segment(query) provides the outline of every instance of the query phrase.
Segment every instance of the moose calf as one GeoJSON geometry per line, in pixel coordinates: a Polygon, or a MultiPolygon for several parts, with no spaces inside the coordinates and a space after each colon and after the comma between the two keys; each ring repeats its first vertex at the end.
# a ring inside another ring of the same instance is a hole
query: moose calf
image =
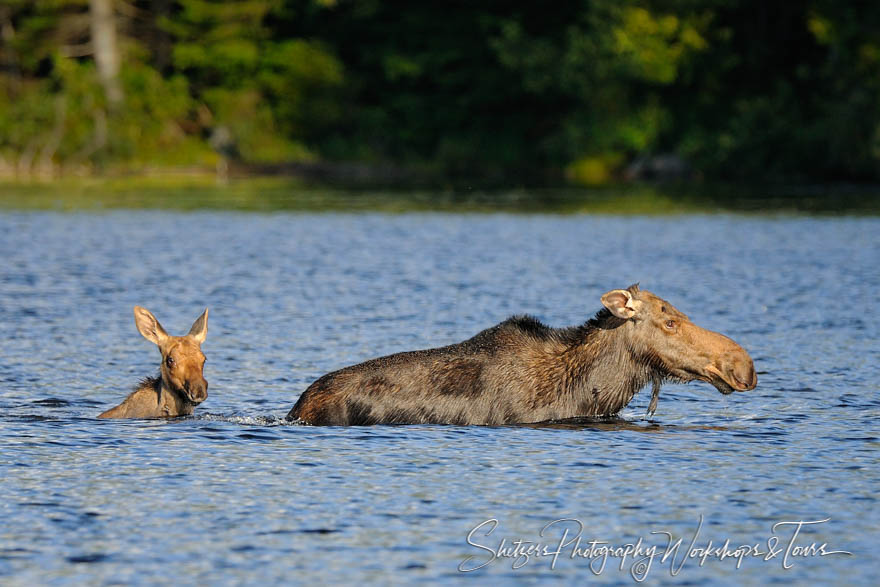
{"type": "Polygon", "coordinates": [[[166,418],[191,415],[195,406],[206,400],[208,384],[203,375],[205,357],[200,348],[207,335],[208,309],[195,321],[187,335],[178,338],[168,335],[156,318],[145,308],[135,306],[134,311],[136,326],[144,337],[158,346],[162,357],[159,376],[145,378],[134,391],[121,404],[102,413],[98,418],[166,418]]]}

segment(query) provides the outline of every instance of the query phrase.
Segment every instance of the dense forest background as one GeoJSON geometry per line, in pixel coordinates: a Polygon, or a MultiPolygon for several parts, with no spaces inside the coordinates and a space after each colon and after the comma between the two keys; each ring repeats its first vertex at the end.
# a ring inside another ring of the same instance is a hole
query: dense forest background
{"type": "Polygon", "coordinates": [[[880,180],[880,3],[821,0],[773,2],[762,0],[604,0],[555,2],[335,0],[0,0],[0,176],[29,177],[130,173],[167,168],[213,169],[220,165],[257,173],[351,165],[438,178],[472,178],[486,181],[595,184],[650,175],[730,180],[800,182],[880,180]]]}

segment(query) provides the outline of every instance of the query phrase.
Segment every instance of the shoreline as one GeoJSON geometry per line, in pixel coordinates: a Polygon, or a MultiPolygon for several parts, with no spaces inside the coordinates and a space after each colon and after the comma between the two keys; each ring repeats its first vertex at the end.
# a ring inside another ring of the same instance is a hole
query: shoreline
{"type": "Polygon", "coordinates": [[[116,176],[73,177],[56,179],[0,180],[0,210],[51,210],[66,211],[132,209],[275,211],[431,212],[597,214],[650,214],[737,213],[758,214],[777,213],[874,216],[880,215],[880,184],[753,185],[692,182],[662,183],[618,183],[597,187],[471,187],[466,184],[390,186],[356,183],[316,182],[293,176],[267,175],[237,176],[221,181],[212,173],[187,171],[116,176]]]}

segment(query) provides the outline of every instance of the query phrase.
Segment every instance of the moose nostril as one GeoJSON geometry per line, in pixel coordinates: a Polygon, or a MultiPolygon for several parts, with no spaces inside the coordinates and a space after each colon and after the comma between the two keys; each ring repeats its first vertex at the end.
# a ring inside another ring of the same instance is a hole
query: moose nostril
{"type": "Polygon", "coordinates": [[[756,386],[757,382],[756,374],[753,366],[749,361],[749,364],[739,364],[735,366],[732,373],[734,381],[744,390],[748,389],[752,389],[756,386]]]}

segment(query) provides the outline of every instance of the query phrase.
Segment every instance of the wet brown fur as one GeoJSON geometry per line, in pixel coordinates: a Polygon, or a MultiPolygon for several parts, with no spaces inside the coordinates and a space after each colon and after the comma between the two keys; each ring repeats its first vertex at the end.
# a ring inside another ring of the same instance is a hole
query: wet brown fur
{"type": "Polygon", "coordinates": [[[314,425],[353,425],[426,423],[499,425],[617,414],[646,383],[665,380],[684,381],[700,379],[711,383],[724,393],[753,388],[757,382],[751,360],[743,349],[725,336],[699,328],[668,303],[635,285],[625,290],[614,290],[602,298],[607,307],[582,326],[558,329],[549,327],[528,316],[513,317],[461,343],[434,349],[398,353],[334,371],[318,379],[303,393],[286,418],[314,425]],[[627,310],[612,303],[627,296],[637,315],[627,318],[627,310]],[[666,327],[672,320],[674,329],[666,327]]]}
{"type": "Polygon", "coordinates": [[[208,384],[203,375],[205,357],[200,348],[207,332],[207,310],[196,320],[189,334],[181,337],[170,337],[149,311],[135,306],[136,325],[143,336],[158,345],[162,357],[159,376],[145,378],[121,404],[102,413],[98,417],[103,419],[118,418],[166,418],[192,415],[195,406],[206,399],[208,384]]]}
{"type": "Polygon", "coordinates": [[[135,389],[121,404],[102,413],[98,418],[124,418],[141,419],[186,416],[192,414],[195,405],[188,401],[186,397],[162,387],[160,377],[148,377],[141,381],[135,389]]]}

